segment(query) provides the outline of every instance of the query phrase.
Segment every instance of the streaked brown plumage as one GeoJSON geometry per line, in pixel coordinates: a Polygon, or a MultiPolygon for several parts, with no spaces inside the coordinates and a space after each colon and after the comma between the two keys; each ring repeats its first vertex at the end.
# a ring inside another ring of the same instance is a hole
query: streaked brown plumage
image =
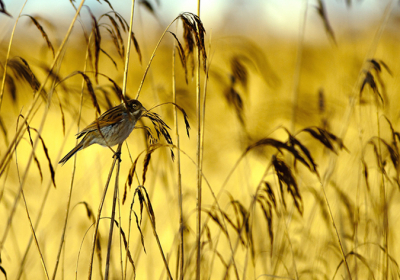
{"type": "Polygon", "coordinates": [[[146,110],[139,101],[134,99],[127,101],[127,108],[125,108],[125,104],[123,103],[110,109],[104,113],[97,119],[77,134],[77,139],[83,137],[79,144],[66,155],[59,163],[65,164],[75,153],[93,144],[99,144],[103,146],[112,146],[123,143],[133,130],[137,121],[146,110]],[[101,134],[99,131],[100,127],[101,134]]]}

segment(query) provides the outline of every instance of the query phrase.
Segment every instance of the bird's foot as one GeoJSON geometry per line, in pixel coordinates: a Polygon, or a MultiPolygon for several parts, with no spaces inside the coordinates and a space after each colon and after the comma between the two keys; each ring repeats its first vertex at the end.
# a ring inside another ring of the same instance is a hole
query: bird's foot
{"type": "Polygon", "coordinates": [[[118,151],[114,153],[113,158],[117,158],[119,161],[120,163],[122,161],[120,157],[121,153],[122,152],[118,151]]]}

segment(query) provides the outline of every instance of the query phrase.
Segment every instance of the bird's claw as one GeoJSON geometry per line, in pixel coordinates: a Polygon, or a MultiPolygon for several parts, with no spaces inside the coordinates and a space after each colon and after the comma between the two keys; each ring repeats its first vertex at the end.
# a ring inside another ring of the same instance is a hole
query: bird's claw
{"type": "Polygon", "coordinates": [[[119,161],[120,163],[122,161],[120,157],[121,153],[122,152],[118,151],[114,153],[113,158],[117,158],[119,161]]]}

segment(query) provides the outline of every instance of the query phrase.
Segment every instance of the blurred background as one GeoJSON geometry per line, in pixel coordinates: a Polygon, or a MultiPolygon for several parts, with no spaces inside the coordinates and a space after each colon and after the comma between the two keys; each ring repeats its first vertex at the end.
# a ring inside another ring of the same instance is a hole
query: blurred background
{"type": "MultiPolygon", "coordinates": [[[[206,31],[207,73],[201,72],[201,101],[205,97],[203,141],[203,222],[207,221],[202,239],[202,279],[351,279],[371,279],[399,279],[399,189],[398,170],[399,112],[396,105],[399,101],[399,5],[397,1],[291,0],[208,1],[201,1],[200,18],[206,31]],[[276,147],[249,147],[261,139],[271,138],[284,142],[288,141],[288,132],[296,137],[309,151],[318,168],[319,176],[276,147]],[[296,199],[271,166],[274,154],[286,161],[296,180],[302,208],[296,207],[296,199]],[[318,127],[332,133],[332,149],[302,129],[318,127]],[[264,208],[254,202],[260,185],[271,186],[274,199],[264,194],[264,208]],[[250,218],[244,232],[239,232],[248,214],[250,218]],[[214,203],[217,195],[220,209],[216,210],[214,203]],[[349,272],[343,262],[343,254],[348,262],[349,272]],[[220,220],[212,216],[218,211],[220,220]],[[346,148],[341,147],[339,137],[346,148]]],[[[77,153],[75,169],[73,158],[63,166],[56,163],[76,145],[75,134],[98,117],[86,83],[77,71],[85,72],[91,83],[102,113],[121,103],[112,81],[122,88],[128,31],[121,18],[129,22],[131,5],[130,1],[87,1],[37,103],[33,103],[38,87],[48,75],[50,67],[79,5],[77,1],[27,1],[14,32],[13,28],[25,1],[3,1],[6,13],[0,13],[0,57],[2,77],[12,34],[12,38],[0,109],[0,217],[0,279],[46,279],[42,259],[52,279],[82,279],[87,277],[95,218],[113,159],[110,149],[95,145],[77,153]],[[95,77],[95,43],[86,41],[96,25],[101,35],[98,70],[103,76],[95,77]],[[17,148],[13,147],[14,135],[30,110],[30,133],[25,132],[17,148]],[[41,138],[32,157],[32,141],[37,135],[35,129],[39,130],[41,138]],[[42,255],[32,241],[32,223],[42,255]],[[66,228],[64,223],[67,211],[69,216],[66,228]]],[[[162,147],[153,152],[149,165],[145,186],[154,210],[157,233],[173,277],[178,279],[180,214],[178,184],[178,164],[182,175],[184,234],[184,279],[195,279],[196,253],[196,79],[188,55],[187,80],[177,52],[175,38],[167,33],[157,50],[143,85],[139,99],[147,109],[173,100],[173,84],[176,83],[176,103],[185,110],[192,128],[187,138],[183,116],[178,111],[178,131],[182,153],[180,163],[172,159],[168,148],[162,147]]],[[[113,279],[169,279],[146,212],[141,213],[136,188],[143,175],[145,155],[150,142],[141,128],[132,132],[122,149],[117,218],[124,235],[119,232],[119,225],[114,229],[110,274],[113,279]],[[127,177],[137,157],[136,174],[131,187],[126,186],[127,177]],[[135,270],[125,255],[128,241],[135,270]],[[127,191],[126,203],[121,203],[125,187],[127,191]],[[141,233],[137,228],[134,211],[139,219],[141,233]]],[[[134,99],[152,54],[166,27],[182,12],[197,13],[197,1],[136,1],[133,28],[138,47],[132,46],[127,85],[127,96],[134,99]]],[[[102,279],[107,251],[108,234],[115,180],[113,175],[105,200],[99,227],[99,247],[94,259],[93,279],[102,279]]],[[[174,145],[177,139],[173,105],[163,105],[153,109],[167,123],[174,145]]],[[[181,19],[169,28],[185,46],[181,19]]],[[[144,117],[139,125],[152,127],[150,120],[144,117]]]]}

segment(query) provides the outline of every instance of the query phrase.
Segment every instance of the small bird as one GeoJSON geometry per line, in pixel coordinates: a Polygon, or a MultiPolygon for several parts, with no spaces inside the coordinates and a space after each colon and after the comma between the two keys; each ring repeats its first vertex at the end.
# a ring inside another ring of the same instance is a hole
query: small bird
{"type": "Polygon", "coordinates": [[[108,147],[123,143],[130,134],[134,128],[136,123],[146,110],[139,101],[132,99],[133,100],[128,100],[125,108],[125,103],[123,103],[110,109],[105,112],[97,119],[77,134],[77,139],[83,137],[79,144],[73,149],[63,158],[61,159],[59,163],[65,164],[75,153],[93,144],[99,144],[108,147]]]}

